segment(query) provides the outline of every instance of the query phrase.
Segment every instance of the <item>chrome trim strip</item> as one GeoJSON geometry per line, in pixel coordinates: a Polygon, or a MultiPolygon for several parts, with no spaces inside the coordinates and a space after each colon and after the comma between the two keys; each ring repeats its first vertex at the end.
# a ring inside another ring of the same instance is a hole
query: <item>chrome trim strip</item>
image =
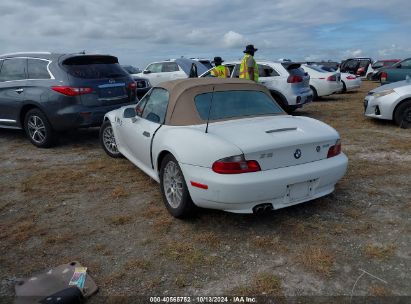
{"type": "Polygon", "coordinates": [[[49,67],[52,61],[47,59],[42,58],[28,57],[11,57],[9,58],[2,58],[2,60],[8,60],[17,58],[18,59],[30,59],[46,61],[48,62],[47,66],[47,70],[50,76],[50,78],[46,79],[28,79],[12,80],[0,82],[1,83],[5,83],[19,81],[25,81],[32,80],[30,81],[37,80],[55,80],[55,78],[53,74],[51,72],[49,67]]]}
{"type": "Polygon", "coordinates": [[[289,131],[293,131],[298,129],[295,127],[293,128],[289,128],[275,129],[266,131],[266,133],[269,133],[267,134],[272,133],[278,132],[289,131]]]}
{"type": "Polygon", "coordinates": [[[16,123],[17,121],[16,120],[6,119],[0,119],[0,124],[1,122],[8,123],[16,123]]]}

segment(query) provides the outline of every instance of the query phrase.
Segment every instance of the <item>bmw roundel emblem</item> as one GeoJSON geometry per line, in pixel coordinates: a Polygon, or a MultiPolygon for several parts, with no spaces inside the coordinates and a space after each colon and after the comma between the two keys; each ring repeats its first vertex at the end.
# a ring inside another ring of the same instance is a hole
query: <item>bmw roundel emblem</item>
{"type": "Polygon", "coordinates": [[[299,159],[301,157],[302,153],[300,149],[296,149],[296,152],[295,150],[294,155],[295,159],[299,159]]]}
{"type": "Polygon", "coordinates": [[[317,146],[316,149],[317,152],[320,152],[321,148],[320,146],[317,146]]]}

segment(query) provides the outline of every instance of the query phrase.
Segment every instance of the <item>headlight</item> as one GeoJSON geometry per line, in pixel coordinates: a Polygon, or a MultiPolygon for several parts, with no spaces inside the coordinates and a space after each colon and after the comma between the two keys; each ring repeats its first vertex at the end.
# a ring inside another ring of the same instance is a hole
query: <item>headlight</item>
{"type": "Polygon", "coordinates": [[[373,93],[372,96],[376,98],[384,96],[391,94],[395,92],[393,89],[389,89],[391,90],[386,90],[379,92],[373,93]]]}

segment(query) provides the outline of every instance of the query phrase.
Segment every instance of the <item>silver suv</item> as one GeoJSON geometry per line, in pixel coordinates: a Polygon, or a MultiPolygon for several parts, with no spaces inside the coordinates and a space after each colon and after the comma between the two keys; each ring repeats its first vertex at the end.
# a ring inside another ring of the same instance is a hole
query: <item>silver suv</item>
{"type": "MultiPolygon", "coordinates": [[[[309,85],[310,77],[301,67],[300,63],[287,62],[265,61],[257,61],[259,69],[259,82],[267,87],[270,91],[273,97],[281,106],[284,110],[290,113],[312,101],[312,92],[309,85]]],[[[239,78],[240,61],[236,61],[234,62],[224,62],[223,65],[228,67],[232,78],[239,78]]],[[[211,77],[210,70],[199,76],[202,77],[211,77]]]]}

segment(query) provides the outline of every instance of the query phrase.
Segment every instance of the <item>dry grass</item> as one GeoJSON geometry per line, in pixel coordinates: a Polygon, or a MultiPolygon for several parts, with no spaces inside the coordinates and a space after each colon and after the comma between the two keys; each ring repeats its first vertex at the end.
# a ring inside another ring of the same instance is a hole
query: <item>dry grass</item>
{"type": "Polygon", "coordinates": [[[34,236],[43,236],[46,234],[45,230],[38,227],[35,222],[35,219],[31,220],[28,220],[24,218],[16,221],[17,223],[6,224],[0,226],[0,239],[7,239],[10,243],[10,245],[14,245],[21,244],[29,239],[34,236]]]}
{"type": "Polygon", "coordinates": [[[380,260],[385,259],[392,257],[395,251],[396,247],[396,246],[392,244],[384,246],[385,245],[367,244],[364,248],[364,253],[367,257],[371,258],[375,258],[380,260]]]}
{"type": "Polygon", "coordinates": [[[68,234],[68,233],[66,234],[60,234],[49,236],[44,240],[45,244],[50,245],[59,244],[63,244],[71,241],[74,239],[74,235],[72,234],[68,234]]]}
{"type": "Polygon", "coordinates": [[[329,276],[331,273],[335,260],[335,255],[322,247],[317,247],[311,246],[305,248],[301,250],[300,254],[298,255],[298,259],[299,263],[303,265],[306,269],[322,275],[329,276]]]}
{"type": "Polygon", "coordinates": [[[169,216],[162,216],[158,218],[156,218],[153,222],[153,228],[155,233],[160,234],[165,234],[169,232],[173,223],[173,219],[169,216]]]}
{"type": "Polygon", "coordinates": [[[180,274],[178,275],[177,275],[174,281],[175,285],[179,288],[183,288],[188,286],[190,285],[190,281],[188,279],[185,275],[180,274]]]}
{"type": "Polygon", "coordinates": [[[113,199],[118,199],[127,197],[128,195],[125,190],[123,186],[116,186],[112,191],[110,195],[113,199]]]}
{"type": "Polygon", "coordinates": [[[213,248],[217,248],[220,246],[221,242],[221,240],[217,233],[213,232],[200,232],[196,234],[195,233],[194,240],[209,247],[213,248]]]}
{"type": "Polygon", "coordinates": [[[131,222],[133,218],[131,215],[116,215],[109,218],[108,217],[107,221],[110,225],[117,226],[123,225],[127,224],[131,222]]]}
{"type": "Polygon", "coordinates": [[[269,273],[259,273],[253,277],[250,283],[246,286],[242,286],[235,288],[232,292],[232,294],[243,296],[255,296],[266,295],[279,296],[283,296],[282,286],[281,281],[278,277],[273,274],[269,273]]]}
{"type": "Polygon", "coordinates": [[[127,271],[133,271],[138,270],[147,271],[152,267],[152,263],[148,260],[144,259],[139,259],[135,258],[130,260],[125,263],[124,268],[127,271]]]}
{"type": "Polygon", "coordinates": [[[371,296],[380,297],[390,296],[392,294],[390,290],[385,286],[377,284],[373,285],[371,285],[369,289],[369,292],[371,296]]]}
{"type": "Polygon", "coordinates": [[[204,251],[194,247],[193,245],[185,242],[179,242],[175,241],[166,245],[159,254],[165,259],[174,261],[185,267],[189,269],[193,269],[197,267],[206,267],[210,265],[214,262],[214,258],[205,254],[204,251]]]}

